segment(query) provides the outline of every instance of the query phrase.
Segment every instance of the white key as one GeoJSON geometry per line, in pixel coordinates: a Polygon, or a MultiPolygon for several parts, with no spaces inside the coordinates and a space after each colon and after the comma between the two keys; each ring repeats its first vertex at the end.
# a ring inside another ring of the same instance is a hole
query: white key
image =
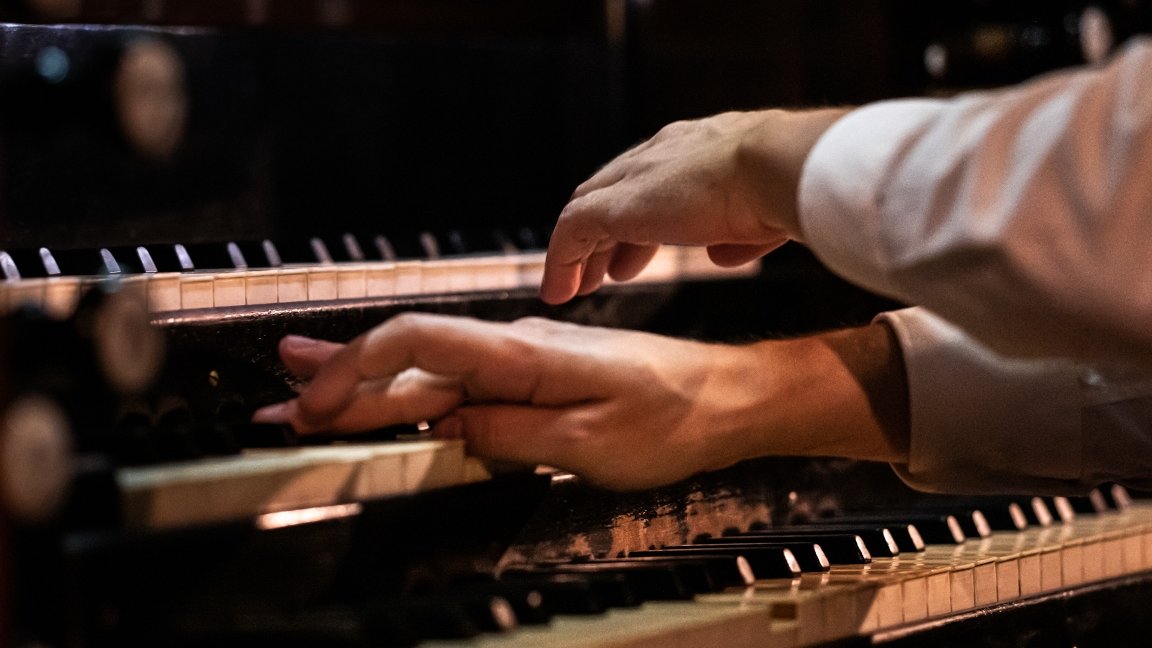
{"type": "Polygon", "coordinates": [[[304,302],[308,301],[308,276],[307,271],[299,269],[283,269],[277,274],[278,303],[287,303],[304,302]]]}
{"type": "Polygon", "coordinates": [[[390,297],[396,295],[396,271],[395,264],[390,262],[373,263],[366,268],[365,285],[365,297],[390,297]]]}
{"type": "Polygon", "coordinates": [[[61,319],[73,314],[78,303],[81,291],[81,280],[72,278],[54,277],[45,280],[43,307],[50,316],[61,319]]]}
{"type": "Polygon", "coordinates": [[[422,263],[415,261],[402,261],[395,264],[395,294],[399,296],[420,295],[422,288],[422,263]]]}
{"type": "Polygon", "coordinates": [[[1062,573],[1063,569],[1062,551],[1060,547],[1046,547],[1040,552],[1041,572],[1041,587],[1042,591],[1049,592],[1058,590],[1064,587],[1064,582],[1062,573]]]}
{"type": "Polygon", "coordinates": [[[215,274],[213,290],[214,307],[242,306],[246,304],[246,289],[244,273],[234,272],[215,274]]]}
{"type": "Polygon", "coordinates": [[[454,268],[449,262],[441,260],[432,260],[421,263],[420,287],[419,292],[425,295],[450,293],[451,275],[454,268]]]}
{"type": "Polygon", "coordinates": [[[309,270],[307,275],[308,287],[308,301],[330,301],[338,298],[338,269],[334,267],[316,267],[309,270]]]}
{"type": "Polygon", "coordinates": [[[1061,574],[1064,587],[1071,587],[1085,582],[1083,566],[1083,539],[1075,538],[1065,542],[1061,552],[1062,565],[1061,574]]]}
{"type": "Polygon", "coordinates": [[[245,300],[248,305],[261,305],[274,304],[278,302],[278,270],[257,270],[244,273],[245,289],[245,300]]]}
{"type": "Polygon", "coordinates": [[[180,284],[181,309],[199,309],[212,308],[214,304],[214,295],[213,278],[210,274],[202,276],[193,274],[181,275],[180,284]]]}
{"type": "Polygon", "coordinates": [[[997,571],[997,562],[994,558],[978,561],[974,568],[974,582],[975,586],[974,601],[976,607],[980,607],[995,604],[998,600],[997,571]]]}
{"type": "Polygon", "coordinates": [[[518,281],[518,286],[522,288],[529,287],[538,287],[541,283],[543,276],[545,253],[527,253],[519,256],[518,281]]]}
{"type": "Polygon", "coordinates": [[[1082,548],[1082,552],[1083,582],[1087,583],[1099,580],[1104,577],[1104,561],[1103,542],[1097,537],[1086,538],[1082,548]]]}
{"type": "Polygon", "coordinates": [[[23,307],[43,308],[46,280],[40,279],[31,279],[8,284],[8,307],[13,310],[23,307]]]}
{"type": "Polygon", "coordinates": [[[151,312],[164,312],[177,311],[181,309],[181,282],[179,273],[158,273],[147,276],[147,297],[148,307],[151,312]]]}
{"type": "Polygon", "coordinates": [[[359,264],[350,264],[337,267],[337,295],[339,299],[361,299],[367,296],[367,273],[366,266],[359,264]]]}
{"type": "Polygon", "coordinates": [[[518,288],[519,262],[512,256],[489,259],[479,259],[474,263],[472,272],[474,277],[474,289],[483,291],[508,290],[518,288]]]}

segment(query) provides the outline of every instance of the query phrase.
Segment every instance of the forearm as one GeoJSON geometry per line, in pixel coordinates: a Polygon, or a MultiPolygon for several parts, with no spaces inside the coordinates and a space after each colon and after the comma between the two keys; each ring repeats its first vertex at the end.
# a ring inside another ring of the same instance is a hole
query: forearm
{"type": "Polygon", "coordinates": [[[883,323],[794,339],[766,341],[756,344],[749,359],[760,366],[760,398],[752,408],[747,438],[747,455],[833,456],[898,463],[906,462],[908,451],[908,402],[904,368],[899,345],[890,329],[883,323]]]}

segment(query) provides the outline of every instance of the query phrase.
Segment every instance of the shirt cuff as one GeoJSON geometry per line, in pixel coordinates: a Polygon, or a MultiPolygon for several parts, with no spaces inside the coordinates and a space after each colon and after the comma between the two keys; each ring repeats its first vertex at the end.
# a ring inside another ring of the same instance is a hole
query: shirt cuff
{"type": "Polygon", "coordinates": [[[1067,360],[1024,360],[1003,358],[972,340],[955,327],[923,308],[910,308],[877,316],[894,330],[901,346],[907,371],[910,412],[910,443],[908,464],[893,466],[900,478],[919,490],[955,493],[1081,493],[1087,488],[1084,478],[1079,367],[1067,360]]]}
{"type": "Polygon", "coordinates": [[[945,104],[941,100],[907,99],[877,102],[852,111],[838,120],[824,133],[810,152],[804,164],[798,189],[798,206],[801,232],[805,243],[825,265],[842,277],[880,294],[900,298],[895,286],[891,285],[886,275],[887,251],[883,243],[881,211],[883,187],[889,179],[893,160],[899,157],[916,133],[930,127],[945,104]]]}

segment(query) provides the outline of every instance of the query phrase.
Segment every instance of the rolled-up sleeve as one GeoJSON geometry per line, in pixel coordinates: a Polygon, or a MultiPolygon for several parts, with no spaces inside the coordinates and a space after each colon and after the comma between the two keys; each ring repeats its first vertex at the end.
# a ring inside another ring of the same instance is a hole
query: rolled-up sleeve
{"type": "Polygon", "coordinates": [[[978,343],[955,326],[923,308],[911,308],[879,315],[896,333],[905,361],[909,386],[910,440],[908,463],[894,466],[901,478],[920,490],[956,493],[1078,493],[1107,480],[1145,489],[1152,480],[1152,372],[1131,366],[1089,365],[1065,359],[1009,359],[978,343]]]}

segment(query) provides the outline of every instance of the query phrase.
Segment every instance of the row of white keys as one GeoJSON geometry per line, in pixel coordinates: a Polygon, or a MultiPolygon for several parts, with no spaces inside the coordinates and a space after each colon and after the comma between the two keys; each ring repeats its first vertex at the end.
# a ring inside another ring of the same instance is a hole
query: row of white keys
{"type": "Polygon", "coordinates": [[[123,499],[125,524],[130,527],[160,529],[247,518],[275,512],[325,506],[416,492],[485,480],[492,476],[480,460],[465,456],[463,442],[456,439],[414,442],[389,442],[246,451],[240,455],[169,464],[121,469],[117,477],[123,499]]]}
{"type": "MultiPolygon", "coordinates": [[[[343,263],[311,266],[288,266],[271,269],[150,273],[119,276],[123,284],[140,286],[151,312],[164,313],[189,310],[431,295],[457,294],[538,288],[543,274],[544,253],[511,254],[412,261],[343,263]]],[[[73,310],[83,289],[93,282],[111,280],[103,278],[54,277],[0,283],[0,312],[7,312],[23,304],[47,308],[52,315],[65,316],[73,310]]],[[[737,268],[719,268],[708,262],[705,250],[696,248],[664,247],[632,283],[652,283],[748,276],[757,272],[756,263],[737,268]]]]}
{"type": "Polygon", "coordinates": [[[826,575],[806,575],[809,591],[776,585],[758,586],[772,598],[781,599],[771,605],[773,617],[795,620],[798,630],[797,647],[860,634],[865,634],[1054,591],[1097,580],[1152,570],[1152,510],[1135,508],[1126,514],[1105,514],[1093,519],[1079,518],[1075,524],[1013,532],[1000,532],[956,546],[931,545],[923,552],[907,554],[861,566],[836,566],[826,575]]]}

